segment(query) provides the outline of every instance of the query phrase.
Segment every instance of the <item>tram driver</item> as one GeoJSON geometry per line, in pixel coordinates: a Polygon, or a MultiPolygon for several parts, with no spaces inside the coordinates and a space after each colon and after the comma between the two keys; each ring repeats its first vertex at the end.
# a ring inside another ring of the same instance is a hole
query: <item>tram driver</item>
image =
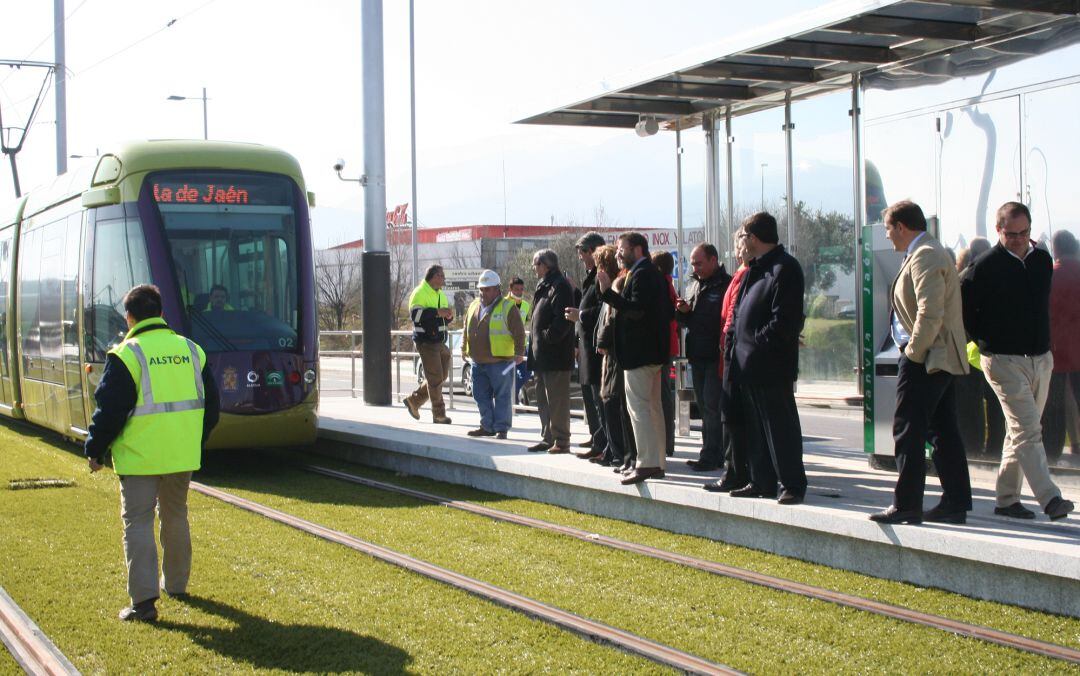
{"type": "Polygon", "coordinates": [[[229,292],[227,288],[220,284],[216,284],[211,287],[209,297],[209,301],[205,311],[233,311],[235,308],[229,304],[229,292]]]}

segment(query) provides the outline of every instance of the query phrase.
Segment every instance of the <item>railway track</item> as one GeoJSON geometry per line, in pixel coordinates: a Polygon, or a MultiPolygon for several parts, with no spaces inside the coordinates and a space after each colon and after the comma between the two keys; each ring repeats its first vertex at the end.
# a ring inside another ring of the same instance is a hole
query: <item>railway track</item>
{"type": "Polygon", "coordinates": [[[18,664],[27,674],[49,676],[76,675],[80,673],[72,664],[0,586],[0,639],[18,664]]]}
{"type": "Polygon", "coordinates": [[[741,673],[729,667],[581,616],[421,560],[397,552],[218,489],[193,481],[190,488],[204,495],[334,543],[339,544],[382,561],[452,586],[531,617],[543,620],[594,641],[608,644],[666,666],[691,674],[736,674],[741,673]]]}
{"type": "Polygon", "coordinates": [[[948,632],[953,634],[1080,665],[1080,651],[1069,647],[1037,640],[869,599],[710,561],[590,532],[483,506],[478,504],[449,498],[314,465],[299,465],[302,470],[375,489],[387,491],[501,521],[558,534],[605,547],[637,554],[757,585],[948,632]]]}

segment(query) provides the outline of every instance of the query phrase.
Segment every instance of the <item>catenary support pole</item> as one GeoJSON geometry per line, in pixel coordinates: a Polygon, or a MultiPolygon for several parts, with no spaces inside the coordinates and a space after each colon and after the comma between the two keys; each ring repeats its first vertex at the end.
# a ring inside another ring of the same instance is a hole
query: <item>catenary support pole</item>
{"type": "Polygon", "coordinates": [[[384,81],[383,64],[383,0],[363,0],[361,9],[362,27],[363,130],[365,187],[364,194],[364,251],[362,255],[362,279],[363,289],[362,316],[364,332],[363,357],[364,402],[371,405],[389,405],[391,401],[391,338],[390,265],[386,234],[385,179],[384,81]]]}
{"type": "Polygon", "coordinates": [[[411,279],[413,287],[419,285],[418,240],[417,169],[416,134],[416,99],[415,76],[414,2],[414,0],[410,0],[409,7],[409,42],[410,86],[411,164],[411,190],[412,210],[410,246],[411,250],[411,279]]]}
{"type": "Polygon", "coordinates": [[[66,94],[65,31],[64,0],[54,0],[54,43],[55,65],[55,104],[56,126],[56,168],[57,176],[67,172],[67,155],[66,94]]]}

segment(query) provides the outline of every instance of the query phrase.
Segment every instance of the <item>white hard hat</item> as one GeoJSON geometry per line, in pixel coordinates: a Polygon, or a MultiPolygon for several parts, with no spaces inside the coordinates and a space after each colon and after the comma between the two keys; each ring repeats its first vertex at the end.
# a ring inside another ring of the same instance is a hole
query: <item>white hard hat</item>
{"type": "Polygon", "coordinates": [[[477,284],[478,288],[495,287],[499,286],[501,282],[499,275],[494,270],[484,270],[480,275],[477,284]]]}

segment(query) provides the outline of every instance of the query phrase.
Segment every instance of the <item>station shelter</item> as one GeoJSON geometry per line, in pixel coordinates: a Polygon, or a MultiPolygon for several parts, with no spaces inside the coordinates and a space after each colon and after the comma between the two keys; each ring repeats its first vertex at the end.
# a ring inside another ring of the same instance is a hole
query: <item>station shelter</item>
{"type": "MultiPolygon", "coordinates": [[[[1032,239],[1052,252],[1057,266],[1080,266],[1073,250],[1053,251],[1059,230],[1080,237],[1080,202],[1073,193],[1080,177],[1080,140],[1075,121],[1080,102],[1080,3],[1076,0],[842,0],[748,33],[701,47],[643,71],[519,121],[523,123],[625,129],[643,135],[673,131],[677,185],[681,185],[681,136],[693,130],[704,135],[706,239],[715,243],[731,265],[732,232],[742,219],[767,204],[776,213],[783,243],[805,265],[852,269],[854,274],[842,280],[854,302],[853,318],[834,308],[820,317],[808,301],[808,326],[814,333],[802,359],[802,376],[821,376],[810,351],[848,349],[850,373],[825,373],[825,377],[849,377],[864,401],[865,449],[873,461],[892,458],[897,350],[889,337],[889,286],[902,261],[885,237],[880,214],[886,205],[907,198],[923,206],[932,233],[961,258],[976,237],[996,243],[995,212],[1004,201],[1022,201],[1033,213],[1032,239]],[[837,223],[812,222],[806,206],[827,194],[844,194],[851,207],[837,223]],[[771,171],[766,149],[780,147],[785,181],[779,194],[766,195],[765,170],[771,171]],[[821,245],[821,228],[841,231],[845,246],[821,245]],[[838,155],[847,172],[836,172],[838,155]],[[842,341],[827,329],[843,330],[842,341]]],[[[986,399],[977,374],[959,385],[958,405],[971,462],[996,463],[1004,433],[992,397],[986,399]]],[[[1051,465],[1080,467],[1080,421],[1068,371],[1057,371],[1043,422],[1051,465]]],[[[1080,333],[1055,326],[1055,352],[1080,339],[1080,333]]],[[[1080,289],[1057,289],[1071,305],[1080,303],[1080,289]]],[[[675,220],[681,229],[681,190],[675,220]]]]}

